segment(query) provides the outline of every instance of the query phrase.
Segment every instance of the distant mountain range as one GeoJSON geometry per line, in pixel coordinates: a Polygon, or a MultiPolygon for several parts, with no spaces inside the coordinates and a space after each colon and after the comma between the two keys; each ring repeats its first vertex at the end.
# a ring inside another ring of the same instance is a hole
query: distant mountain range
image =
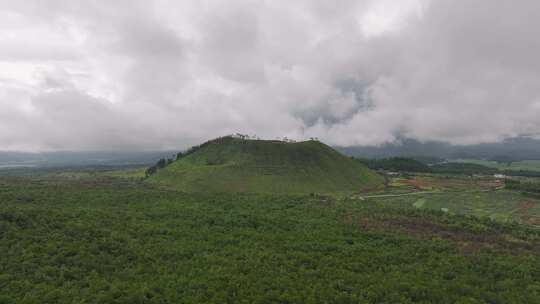
{"type": "Polygon", "coordinates": [[[137,152],[129,151],[102,151],[80,152],[69,152],[63,151],[61,152],[49,152],[37,153],[15,152],[0,152],[0,168],[25,167],[48,167],[71,166],[105,166],[142,165],[147,165],[155,163],[159,158],[173,158],[177,151],[142,151],[137,152]]]}
{"type": "Polygon", "coordinates": [[[504,161],[509,160],[513,161],[526,160],[536,160],[540,159],[540,140],[531,139],[531,138],[518,137],[509,139],[499,143],[482,144],[472,145],[451,145],[447,143],[439,142],[427,142],[423,143],[412,139],[405,139],[395,144],[388,144],[379,146],[336,147],[337,150],[347,155],[367,158],[406,157],[425,157],[449,159],[464,158],[468,158],[498,160],[504,161]]]}
{"type": "MultiPolygon", "coordinates": [[[[337,150],[349,156],[370,158],[405,157],[422,157],[442,159],[468,158],[498,160],[506,161],[531,160],[540,160],[540,140],[521,137],[506,140],[500,143],[482,144],[465,146],[455,145],[439,142],[427,142],[423,143],[412,139],[404,139],[396,144],[389,144],[377,146],[333,147],[337,150]]],[[[153,164],[161,158],[173,158],[178,151],[106,151],[72,152],[56,152],[31,153],[21,152],[0,152],[0,168],[15,167],[48,167],[71,166],[102,166],[145,165],[153,164]]]]}

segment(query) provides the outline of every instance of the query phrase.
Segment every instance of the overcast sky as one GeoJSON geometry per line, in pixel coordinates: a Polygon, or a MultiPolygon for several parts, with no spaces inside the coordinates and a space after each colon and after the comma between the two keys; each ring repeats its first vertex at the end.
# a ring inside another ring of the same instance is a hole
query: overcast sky
{"type": "Polygon", "coordinates": [[[376,145],[407,137],[423,141],[438,140],[459,144],[499,141],[507,137],[540,134],[540,0],[342,0],[174,1],[0,0],[0,150],[74,150],[183,148],[217,136],[238,132],[258,135],[263,138],[289,137],[299,139],[314,137],[333,145],[376,145]]]}

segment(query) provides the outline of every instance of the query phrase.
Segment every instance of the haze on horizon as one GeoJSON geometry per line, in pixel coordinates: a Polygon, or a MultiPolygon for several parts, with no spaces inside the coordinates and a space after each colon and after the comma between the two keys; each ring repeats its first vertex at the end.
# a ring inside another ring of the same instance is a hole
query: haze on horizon
{"type": "Polygon", "coordinates": [[[222,135],[239,132],[266,138],[286,137],[297,139],[316,137],[331,145],[349,146],[390,144],[400,138],[463,144],[498,142],[510,137],[523,136],[539,137],[540,128],[540,1],[474,0],[469,1],[439,0],[248,1],[207,1],[125,0],[103,1],[61,0],[26,1],[0,0],[0,150],[40,151],[44,150],[179,149],[222,135]]]}

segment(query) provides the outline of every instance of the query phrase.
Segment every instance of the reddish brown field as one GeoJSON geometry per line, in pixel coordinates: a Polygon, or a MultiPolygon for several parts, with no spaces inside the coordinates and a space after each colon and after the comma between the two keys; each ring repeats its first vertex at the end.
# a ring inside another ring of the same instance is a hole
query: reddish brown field
{"type": "MultiPolygon", "coordinates": [[[[420,240],[442,240],[447,241],[456,246],[457,249],[464,253],[475,253],[484,250],[516,254],[521,253],[531,253],[540,252],[540,240],[537,239],[527,242],[520,240],[508,238],[504,234],[492,232],[480,232],[467,230],[462,228],[450,227],[440,223],[436,223],[423,219],[412,220],[407,218],[375,219],[366,217],[359,220],[358,227],[362,230],[372,232],[392,233],[396,231],[413,238],[420,240]]],[[[344,222],[350,222],[351,218],[346,218],[344,222]]]]}

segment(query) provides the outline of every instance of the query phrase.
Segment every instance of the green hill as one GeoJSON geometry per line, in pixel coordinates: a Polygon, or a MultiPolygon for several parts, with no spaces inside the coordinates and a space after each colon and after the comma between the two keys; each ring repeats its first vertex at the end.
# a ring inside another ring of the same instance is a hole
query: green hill
{"type": "Polygon", "coordinates": [[[167,166],[148,178],[146,182],[157,184],[169,188],[191,192],[251,192],[274,193],[321,193],[354,192],[377,188],[382,185],[382,178],[361,164],[339,153],[328,146],[316,141],[309,141],[294,143],[264,140],[247,140],[230,137],[223,137],[204,144],[167,166]]]}

